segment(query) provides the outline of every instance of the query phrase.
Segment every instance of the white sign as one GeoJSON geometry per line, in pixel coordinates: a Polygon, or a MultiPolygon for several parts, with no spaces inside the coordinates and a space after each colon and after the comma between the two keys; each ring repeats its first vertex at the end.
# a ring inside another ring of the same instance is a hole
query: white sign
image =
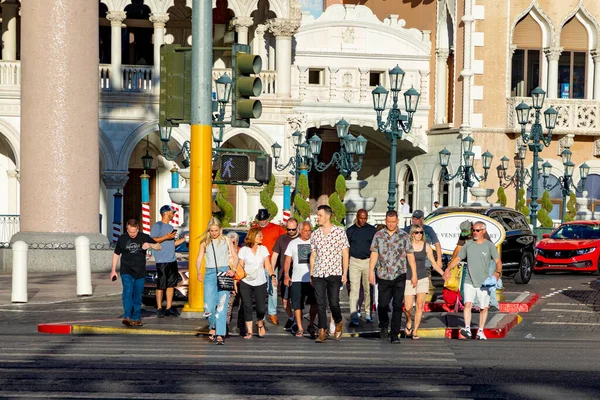
{"type": "Polygon", "coordinates": [[[460,237],[460,224],[465,221],[470,221],[474,223],[478,221],[484,222],[486,225],[487,232],[492,242],[497,246],[501,245],[505,238],[505,231],[501,224],[495,220],[482,214],[465,212],[461,213],[447,213],[433,217],[424,223],[433,228],[440,242],[443,253],[452,254],[460,237]]]}

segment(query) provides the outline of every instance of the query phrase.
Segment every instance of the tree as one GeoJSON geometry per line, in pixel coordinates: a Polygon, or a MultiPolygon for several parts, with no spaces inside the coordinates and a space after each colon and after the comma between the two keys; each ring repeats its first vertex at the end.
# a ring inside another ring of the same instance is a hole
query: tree
{"type": "Polygon", "coordinates": [[[342,221],[345,216],[346,212],[346,207],[343,202],[346,192],[346,181],[343,175],[339,174],[337,178],[335,183],[335,187],[336,191],[329,197],[329,204],[332,209],[333,213],[332,219],[332,223],[336,225],[342,225],[342,221]]]}
{"type": "Polygon", "coordinates": [[[308,219],[310,215],[310,205],[307,200],[310,195],[310,191],[308,181],[308,177],[304,174],[300,174],[297,183],[297,187],[296,194],[294,197],[294,209],[295,207],[294,217],[299,221],[303,221],[308,219]]]}
{"type": "Polygon", "coordinates": [[[544,191],[541,200],[541,206],[538,212],[538,219],[542,227],[547,228],[553,228],[553,222],[549,215],[553,208],[553,205],[550,199],[549,191],[544,191]]]}
{"type": "Polygon", "coordinates": [[[528,208],[526,204],[525,193],[526,193],[524,188],[520,188],[518,192],[518,200],[515,208],[525,216],[528,222],[530,220],[529,217],[530,211],[529,206],[528,208]]]}
{"type": "Polygon", "coordinates": [[[264,208],[268,210],[269,214],[269,221],[273,219],[278,213],[278,208],[276,203],[272,200],[275,190],[275,175],[271,175],[271,178],[269,182],[265,187],[260,193],[260,200],[261,204],[264,208]]]}
{"type": "Polygon", "coordinates": [[[507,203],[507,198],[505,192],[504,187],[500,186],[497,191],[498,200],[496,201],[503,207],[505,207],[507,203]]]}
{"type": "MultiPolygon", "coordinates": [[[[227,198],[228,192],[225,184],[218,184],[217,186],[219,191],[218,192],[215,199],[215,202],[221,211],[219,217],[223,227],[224,228],[231,227],[230,222],[232,219],[234,210],[232,205],[228,202],[227,198]]],[[[216,180],[219,181],[221,180],[221,175],[219,170],[216,176],[216,180]]]]}
{"type": "Polygon", "coordinates": [[[576,205],[576,197],[575,193],[571,192],[566,206],[567,210],[567,211],[564,217],[564,221],[566,222],[575,220],[577,212],[576,205]]]}

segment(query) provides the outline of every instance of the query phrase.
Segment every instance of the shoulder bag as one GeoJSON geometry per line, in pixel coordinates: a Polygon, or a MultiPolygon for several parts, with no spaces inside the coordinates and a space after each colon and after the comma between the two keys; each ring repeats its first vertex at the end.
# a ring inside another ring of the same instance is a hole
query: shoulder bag
{"type": "Polygon", "coordinates": [[[218,267],[218,263],[214,246],[214,244],[211,240],[211,245],[213,253],[215,259],[215,263],[217,275],[217,287],[219,291],[231,291],[235,290],[233,277],[227,276],[225,272],[219,272],[218,267]]]}

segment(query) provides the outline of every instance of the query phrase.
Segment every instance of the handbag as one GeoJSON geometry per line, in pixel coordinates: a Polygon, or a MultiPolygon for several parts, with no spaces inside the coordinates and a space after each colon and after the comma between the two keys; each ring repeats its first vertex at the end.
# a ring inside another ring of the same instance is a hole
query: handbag
{"type": "Polygon", "coordinates": [[[243,267],[239,265],[239,261],[237,265],[232,265],[231,258],[231,254],[229,257],[229,263],[230,269],[234,270],[235,274],[233,278],[234,280],[239,281],[240,281],[246,277],[246,273],[243,267]]]}
{"type": "Polygon", "coordinates": [[[460,289],[461,280],[463,267],[459,265],[450,271],[450,278],[444,282],[444,288],[448,289],[451,291],[458,292],[460,289]]]}
{"type": "MultiPolygon", "coordinates": [[[[231,291],[235,290],[233,277],[227,276],[225,272],[219,272],[217,267],[217,287],[219,291],[231,291]]],[[[211,245],[213,253],[215,260],[215,266],[219,265],[218,264],[214,247],[214,245],[211,241],[211,245]]]]}

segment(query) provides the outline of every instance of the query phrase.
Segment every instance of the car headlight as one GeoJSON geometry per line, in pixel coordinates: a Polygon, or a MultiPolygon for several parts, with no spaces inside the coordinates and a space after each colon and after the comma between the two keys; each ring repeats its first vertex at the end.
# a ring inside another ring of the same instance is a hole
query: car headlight
{"type": "Polygon", "coordinates": [[[595,247],[591,248],[583,249],[576,250],[576,255],[581,255],[588,254],[594,251],[595,251],[595,247]]]}
{"type": "Polygon", "coordinates": [[[543,256],[544,252],[543,250],[539,248],[535,248],[535,252],[534,250],[535,256],[539,256],[537,255],[543,256]]]}

